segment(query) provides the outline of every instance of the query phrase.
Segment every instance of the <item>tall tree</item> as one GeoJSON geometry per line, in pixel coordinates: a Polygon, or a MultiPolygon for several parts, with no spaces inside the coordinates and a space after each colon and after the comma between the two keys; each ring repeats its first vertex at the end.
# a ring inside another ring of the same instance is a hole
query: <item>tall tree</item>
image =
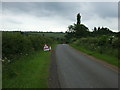
{"type": "Polygon", "coordinates": [[[77,24],[81,24],[81,19],[80,21],[81,17],[79,12],[77,15],[77,24]]]}

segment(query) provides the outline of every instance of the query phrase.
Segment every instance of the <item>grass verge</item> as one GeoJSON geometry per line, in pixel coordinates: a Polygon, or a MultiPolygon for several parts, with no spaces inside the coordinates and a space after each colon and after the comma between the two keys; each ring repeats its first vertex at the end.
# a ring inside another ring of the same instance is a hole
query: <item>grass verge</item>
{"type": "Polygon", "coordinates": [[[120,67],[120,65],[118,63],[118,58],[117,57],[109,56],[111,55],[101,54],[97,52],[88,50],[82,47],[78,46],[74,44],[70,44],[72,47],[85,53],[95,57],[96,58],[100,59],[107,62],[108,63],[118,67],[120,67]]]}
{"type": "Polygon", "coordinates": [[[21,57],[18,61],[17,59],[16,62],[12,63],[7,66],[7,68],[3,68],[3,73],[2,78],[3,78],[2,82],[3,88],[47,88],[48,86],[48,80],[49,72],[50,56],[50,52],[38,51],[39,52],[34,52],[34,53],[28,56],[21,57]]]}

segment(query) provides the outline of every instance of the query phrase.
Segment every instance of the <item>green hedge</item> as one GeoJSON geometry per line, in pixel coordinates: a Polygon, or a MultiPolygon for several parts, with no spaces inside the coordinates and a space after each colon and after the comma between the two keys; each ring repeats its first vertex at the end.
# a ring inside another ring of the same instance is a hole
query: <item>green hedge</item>
{"type": "Polygon", "coordinates": [[[43,50],[44,43],[45,44],[51,45],[53,42],[54,41],[50,38],[44,36],[36,35],[32,35],[26,34],[19,32],[2,32],[2,56],[5,61],[6,57],[8,59],[13,59],[22,55],[28,55],[28,54],[38,50],[43,50]]]}
{"type": "Polygon", "coordinates": [[[91,37],[76,39],[78,40],[74,41],[74,45],[75,44],[82,47],[92,51],[96,51],[102,54],[104,53],[105,54],[111,55],[117,57],[118,57],[118,49],[120,45],[120,40],[116,37],[105,35],[98,37],[91,37]]]}

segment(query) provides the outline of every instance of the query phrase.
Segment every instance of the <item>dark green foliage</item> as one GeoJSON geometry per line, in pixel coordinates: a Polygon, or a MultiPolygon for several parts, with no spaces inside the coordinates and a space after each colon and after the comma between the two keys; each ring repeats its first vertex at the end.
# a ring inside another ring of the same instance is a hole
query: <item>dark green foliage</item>
{"type": "Polygon", "coordinates": [[[106,28],[102,27],[103,28],[98,27],[98,30],[95,26],[92,34],[94,35],[92,36],[96,36],[100,35],[98,36],[103,35],[113,35],[115,33],[113,32],[109,29],[105,27],[106,28]]]}
{"type": "Polygon", "coordinates": [[[83,24],[76,24],[68,26],[68,31],[66,32],[66,36],[65,36],[68,40],[74,37],[77,38],[85,37],[89,36],[90,33],[88,28],[83,24]]]}
{"type": "Polygon", "coordinates": [[[3,59],[5,57],[12,58],[21,54],[24,54],[29,52],[32,51],[32,47],[31,42],[27,36],[25,36],[18,32],[3,32],[2,39],[2,51],[3,59]]]}
{"type": "Polygon", "coordinates": [[[98,28],[94,27],[94,31],[97,31],[97,29],[98,28]]]}
{"type": "Polygon", "coordinates": [[[87,37],[89,35],[89,31],[87,27],[85,25],[81,24],[74,24],[75,36],[76,38],[87,37]]]}
{"type": "Polygon", "coordinates": [[[65,37],[68,41],[69,40],[73,37],[75,36],[74,26],[73,25],[69,25],[68,27],[68,31],[67,29],[65,37]]]}
{"type": "Polygon", "coordinates": [[[107,35],[102,35],[104,36],[93,37],[81,38],[75,41],[74,40],[74,44],[82,47],[92,51],[95,51],[101,54],[107,54],[111,56],[118,57],[118,51],[119,45],[119,41],[117,37],[115,37],[107,35]],[[112,42],[110,38],[113,37],[112,42]],[[110,42],[112,43],[109,43],[110,42]]]}
{"type": "Polygon", "coordinates": [[[68,31],[66,31],[66,35],[65,36],[67,40],[69,40],[74,37],[78,38],[85,37],[89,36],[90,33],[88,28],[83,24],[81,24],[81,19],[80,21],[81,17],[79,12],[77,15],[77,24],[71,25],[68,26],[68,31]]]}
{"type": "MultiPolygon", "coordinates": [[[[110,37],[108,42],[107,43],[112,44],[113,39],[112,35],[113,36],[118,37],[119,36],[118,33],[112,32],[109,28],[105,27],[101,27],[103,28],[99,27],[98,28],[96,27],[95,26],[92,32],[89,31],[88,27],[87,27],[83,24],[80,23],[80,19],[81,17],[79,13],[77,15],[77,24],[70,25],[68,26],[68,30],[66,32],[65,39],[66,37],[66,42],[73,42],[72,39],[74,38],[79,39],[80,38],[84,38],[89,37],[87,38],[92,37],[100,37],[99,40],[100,38],[99,42],[96,43],[100,46],[104,46],[106,44],[106,35],[108,35],[110,37]]],[[[114,44],[112,45],[116,46],[118,45],[114,45],[114,44]]]]}
{"type": "Polygon", "coordinates": [[[20,56],[25,55],[29,55],[27,54],[34,52],[32,51],[37,51],[38,49],[38,51],[43,49],[44,44],[46,44],[51,45],[53,41],[53,40],[44,36],[36,35],[22,34],[24,33],[18,32],[3,32],[2,35],[3,33],[2,38],[2,53],[4,61],[6,57],[7,58],[6,60],[10,60],[8,59],[12,60],[17,57],[18,58],[20,56]]]}
{"type": "Polygon", "coordinates": [[[114,35],[118,36],[118,34],[114,32],[112,32],[109,28],[105,27],[100,28],[102,27],[100,27],[96,28],[98,27],[94,27],[93,32],[90,32],[88,28],[89,27],[86,27],[83,23],[82,25],[80,19],[81,17],[79,12],[77,15],[77,24],[70,25],[68,26],[68,30],[66,32],[66,36],[65,34],[66,40],[71,40],[69,39],[76,37],[74,38],[79,38],[92,36],[96,37],[94,36],[108,35],[114,35]]]}

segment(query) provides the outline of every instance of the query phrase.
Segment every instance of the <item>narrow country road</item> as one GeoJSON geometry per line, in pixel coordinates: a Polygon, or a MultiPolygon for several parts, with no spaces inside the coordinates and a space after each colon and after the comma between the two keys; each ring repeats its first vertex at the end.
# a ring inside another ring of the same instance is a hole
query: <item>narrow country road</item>
{"type": "Polygon", "coordinates": [[[108,68],[102,64],[95,61],[80,53],[76,50],[70,47],[69,45],[65,44],[59,44],[56,48],[56,57],[58,73],[58,76],[61,88],[118,88],[118,73],[109,68],[108,68]]]}

